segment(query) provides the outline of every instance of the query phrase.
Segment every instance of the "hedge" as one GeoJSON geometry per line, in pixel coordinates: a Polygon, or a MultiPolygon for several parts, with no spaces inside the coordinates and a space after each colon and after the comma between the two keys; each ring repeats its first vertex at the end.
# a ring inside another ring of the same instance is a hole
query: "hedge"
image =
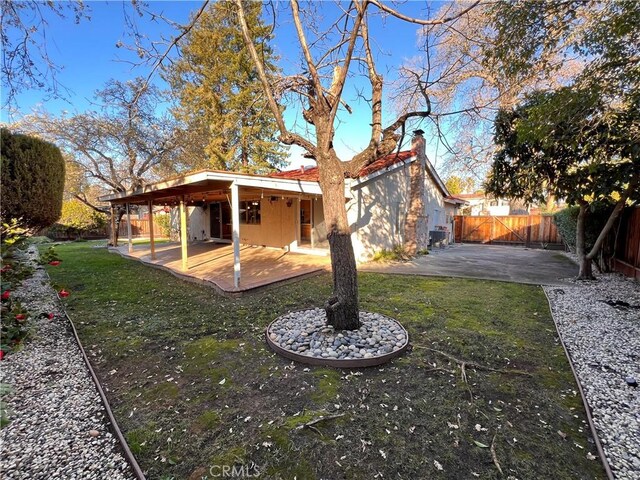
{"type": "Polygon", "coordinates": [[[0,132],[1,143],[0,150],[2,175],[1,180],[2,196],[1,215],[4,222],[14,218],[19,219],[26,228],[36,230],[51,225],[60,217],[62,205],[65,176],[65,163],[60,151],[55,145],[37,138],[21,134],[15,134],[4,128],[0,132]]]}

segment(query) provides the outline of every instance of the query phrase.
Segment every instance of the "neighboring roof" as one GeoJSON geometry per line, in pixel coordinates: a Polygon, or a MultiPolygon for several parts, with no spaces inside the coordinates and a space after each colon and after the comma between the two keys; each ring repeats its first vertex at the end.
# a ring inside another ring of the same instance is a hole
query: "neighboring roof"
{"type": "MultiPolygon", "coordinates": [[[[390,154],[380,158],[368,165],[364,167],[357,173],[356,178],[360,178],[382,170],[404,161],[414,156],[415,152],[409,150],[390,154]]],[[[285,171],[274,173],[269,175],[270,177],[301,180],[312,181],[319,181],[318,167],[304,168],[302,167],[298,169],[285,171]]]]}
{"type": "Polygon", "coordinates": [[[469,200],[480,199],[491,198],[493,198],[488,196],[484,193],[472,193],[468,194],[456,194],[455,197],[460,199],[469,200]]]}
{"type": "Polygon", "coordinates": [[[444,198],[445,202],[455,204],[461,205],[468,204],[468,202],[458,196],[448,196],[444,198]]]}

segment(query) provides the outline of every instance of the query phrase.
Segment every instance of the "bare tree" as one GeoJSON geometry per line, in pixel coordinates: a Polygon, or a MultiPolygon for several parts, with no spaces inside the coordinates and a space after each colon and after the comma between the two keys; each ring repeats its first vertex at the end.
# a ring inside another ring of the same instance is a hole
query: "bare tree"
{"type": "MultiPolygon", "coordinates": [[[[104,210],[94,202],[95,195],[87,195],[87,188],[95,190],[96,185],[105,190],[105,193],[119,193],[140,187],[151,180],[159,178],[158,170],[174,164],[181,147],[180,136],[173,121],[168,115],[159,115],[155,112],[162,99],[158,90],[154,87],[147,85],[143,79],[139,78],[128,82],[110,81],[105,88],[97,93],[97,98],[101,103],[99,110],[55,118],[46,112],[38,112],[23,118],[14,128],[37,135],[53,142],[68,154],[68,161],[75,165],[84,179],[75,182],[74,197],[99,211],[104,210]]],[[[124,210],[118,210],[116,224],[120,221],[124,210]]]]}
{"type": "Polygon", "coordinates": [[[317,162],[332,262],[334,292],[325,305],[328,323],[339,329],[354,329],[359,327],[358,306],[357,271],[345,205],[345,177],[354,176],[363,167],[380,157],[392,153],[401,141],[407,121],[413,118],[425,118],[432,114],[428,93],[423,90],[424,108],[404,112],[387,126],[383,128],[383,79],[376,68],[368,27],[368,21],[372,13],[380,12],[396,20],[425,26],[450,22],[472,10],[479,2],[467,5],[464,10],[451,15],[430,19],[413,18],[376,0],[355,0],[345,8],[338,6],[339,17],[327,31],[319,31],[310,14],[301,10],[297,0],[290,1],[290,11],[304,62],[304,71],[278,82],[268,76],[262,60],[259,56],[246,20],[245,7],[242,0],[234,0],[237,7],[238,21],[280,132],[280,141],[288,145],[298,145],[307,151],[317,162]],[[345,85],[349,75],[357,72],[361,67],[369,81],[369,107],[371,111],[371,134],[368,146],[350,159],[340,159],[333,146],[338,110],[346,107],[343,97],[345,85]],[[284,92],[294,93],[303,104],[303,116],[309,127],[305,134],[298,133],[287,126],[282,113],[284,92]]]}
{"type": "Polygon", "coordinates": [[[0,0],[1,18],[0,36],[2,41],[2,64],[1,68],[4,99],[4,107],[15,105],[15,96],[24,90],[35,89],[46,92],[53,98],[64,96],[69,92],[58,80],[57,76],[61,69],[51,58],[47,49],[47,17],[64,18],[71,14],[77,24],[82,18],[88,18],[86,5],[82,1],[56,2],[52,1],[44,2],[33,0],[0,0]]]}
{"type": "MultiPolygon", "coordinates": [[[[517,76],[505,76],[505,63],[487,55],[487,51],[496,46],[497,38],[493,15],[494,4],[490,2],[481,5],[449,22],[424,26],[419,33],[420,54],[405,63],[400,69],[400,79],[394,86],[392,98],[398,111],[420,108],[425,103],[422,92],[428,89],[434,113],[431,117],[433,134],[438,137],[447,158],[447,170],[474,176],[477,181],[482,181],[491,163],[495,149],[493,143],[493,119],[500,108],[510,108],[517,104],[525,93],[538,89],[556,88],[569,82],[581,69],[582,61],[561,43],[543,53],[540,61],[521,71],[517,76]]],[[[466,8],[464,2],[444,5],[438,12],[438,16],[452,16],[466,8]]],[[[581,11],[579,15],[588,15],[588,11],[581,11]]]]}

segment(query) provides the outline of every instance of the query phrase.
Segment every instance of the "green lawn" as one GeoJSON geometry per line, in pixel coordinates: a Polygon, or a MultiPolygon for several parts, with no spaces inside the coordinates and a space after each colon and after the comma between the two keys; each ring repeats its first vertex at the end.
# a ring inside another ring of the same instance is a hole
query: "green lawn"
{"type": "Polygon", "coordinates": [[[305,479],[372,479],[379,473],[393,479],[460,478],[606,478],[598,460],[587,460],[587,452],[595,453],[576,386],[554,328],[544,294],[539,287],[484,281],[360,274],[361,308],[395,317],[408,329],[414,350],[380,368],[344,370],[297,365],[276,356],[265,347],[264,331],[269,322],[286,311],[321,305],[331,289],[329,274],[231,299],[220,296],[211,289],[181,281],[170,275],[81,242],[57,246],[63,264],[47,268],[55,283],[72,291],[65,303],[107,393],[119,423],[148,478],[212,478],[225,465],[255,465],[260,478],[305,479]],[[499,369],[527,372],[527,376],[465,367],[468,383],[463,382],[457,365],[425,347],[441,350],[458,358],[499,369]],[[342,416],[317,423],[314,428],[298,428],[326,414],[342,416]],[[491,444],[504,475],[500,475],[491,453],[491,444]]]}

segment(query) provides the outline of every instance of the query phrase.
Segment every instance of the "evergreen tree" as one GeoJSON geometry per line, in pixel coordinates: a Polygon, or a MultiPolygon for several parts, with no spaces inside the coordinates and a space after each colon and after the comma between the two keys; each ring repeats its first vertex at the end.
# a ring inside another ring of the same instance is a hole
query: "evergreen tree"
{"type": "MultiPolygon", "coordinates": [[[[220,1],[212,4],[208,11],[202,15],[197,25],[190,31],[182,48],[182,57],[168,69],[167,76],[175,96],[179,103],[174,112],[177,118],[185,124],[185,130],[193,141],[187,162],[195,168],[202,167],[256,173],[264,173],[281,164],[284,159],[284,151],[277,139],[277,129],[273,115],[267,106],[263,91],[254,66],[246,50],[241,33],[237,26],[233,4],[227,1],[220,1]]],[[[271,39],[270,27],[264,24],[260,17],[262,6],[261,2],[246,2],[247,19],[252,32],[256,37],[260,52],[270,76],[278,72],[274,64],[274,55],[267,42],[271,39]]]]}

